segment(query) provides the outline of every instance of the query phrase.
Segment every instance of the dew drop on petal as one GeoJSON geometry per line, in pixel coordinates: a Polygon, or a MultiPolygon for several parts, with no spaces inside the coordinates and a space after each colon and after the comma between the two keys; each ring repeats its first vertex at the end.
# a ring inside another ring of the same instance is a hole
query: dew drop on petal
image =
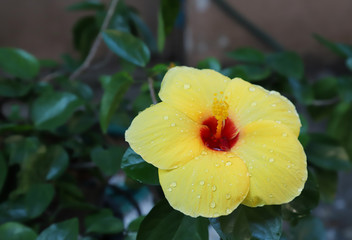
{"type": "Polygon", "coordinates": [[[194,189],[191,189],[191,192],[194,192],[194,189]]]}
{"type": "Polygon", "coordinates": [[[279,120],[277,120],[276,123],[281,124],[281,121],[279,120]]]}
{"type": "Polygon", "coordinates": [[[283,137],[287,137],[287,133],[284,132],[282,135],[283,137]]]}
{"type": "Polygon", "coordinates": [[[251,105],[252,107],[253,105],[253,107],[257,105],[257,103],[256,102],[252,102],[251,105]]]}
{"type": "Polygon", "coordinates": [[[197,198],[200,199],[202,197],[199,195],[197,195],[197,198]]]}
{"type": "Polygon", "coordinates": [[[215,167],[219,167],[219,164],[217,163],[216,162],[215,167]]]}
{"type": "Polygon", "coordinates": [[[231,166],[232,164],[229,160],[227,163],[226,161],[226,166],[231,166]]]}
{"type": "Polygon", "coordinates": [[[190,89],[191,85],[190,87],[190,84],[184,84],[184,89],[190,89]]]}
{"type": "Polygon", "coordinates": [[[212,191],[214,191],[215,192],[217,188],[216,187],[214,184],[212,187],[212,191]]]}
{"type": "Polygon", "coordinates": [[[171,123],[171,126],[174,127],[177,125],[175,123],[171,123]]]}
{"type": "Polygon", "coordinates": [[[255,88],[253,87],[249,87],[249,91],[254,92],[255,90],[255,88]]]}
{"type": "Polygon", "coordinates": [[[276,107],[276,104],[273,104],[270,106],[275,107],[276,107]]]}
{"type": "Polygon", "coordinates": [[[177,186],[176,182],[172,182],[170,185],[170,187],[174,187],[173,188],[177,186]]]}
{"type": "Polygon", "coordinates": [[[207,155],[207,152],[206,151],[202,151],[201,154],[203,155],[207,155]]]}
{"type": "Polygon", "coordinates": [[[171,192],[172,190],[172,188],[168,188],[168,191],[171,192]]]}
{"type": "Polygon", "coordinates": [[[226,213],[229,214],[232,212],[231,209],[226,209],[226,213]]]}
{"type": "Polygon", "coordinates": [[[162,117],[165,119],[163,120],[168,120],[169,117],[167,116],[162,117]]]}
{"type": "Polygon", "coordinates": [[[226,194],[226,196],[225,196],[228,201],[231,197],[231,195],[230,194],[226,194]]]}
{"type": "Polygon", "coordinates": [[[216,206],[215,202],[211,202],[210,205],[211,208],[215,208],[216,206]]]}
{"type": "Polygon", "coordinates": [[[268,197],[273,198],[273,195],[271,194],[268,195],[270,196],[268,197]]]}
{"type": "Polygon", "coordinates": [[[205,182],[203,180],[198,183],[203,186],[205,182]]]}
{"type": "Polygon", "coordinates": [[[270,157],[269,162],[274,162],[274,160],[275,159],[271,158],[270,157]]]}

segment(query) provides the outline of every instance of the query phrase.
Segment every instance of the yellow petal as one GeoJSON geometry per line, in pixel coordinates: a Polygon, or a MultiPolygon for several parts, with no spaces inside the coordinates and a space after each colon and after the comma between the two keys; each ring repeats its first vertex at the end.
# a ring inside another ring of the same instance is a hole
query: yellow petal
{"type": "Polygon", "coordinates": [[[306,156],[302,147],[296,136],[283,124],[278,124],[272,121],[257,121],[248,125],[241,130],[239,139],[232,151],[238,155],[246,164],[250,175],[250,190],[243,204],[253,207],[264,205],[287,203],[300,194],[304,186],[307,176],[306,156]]]}
{"type": "Polygon", "coordinates": [[[140,113],[132,122],[125,135],[126,140],[134,151],[142,156],[143,159],[157,167],[163,169],[167,169],[174,168],[185,163],[201,153],[204,146],[200,136],[200,126],[182,113],[165,103],[159,103],[140,113]]]}
{"type": "Polygon", "coordinates": [[[274,91],[268,91],[259,86],[251,84],[238,78],[234,78],[229,84],[225,94],[228,97],[229,111],[230,118],[234,119],[236,125],[239,129],[254,121],[260,120],[272,120],[284,124],[291,129],[295,136],[299,135],[301,125],[299,117],[293,104],[286,98],[274,91]]]}
{"type": "Polygon", "coordinates": [[[207,69],[203,70],[187,67],[174,67],[167,72],[162,82],[161,88],[159,95],[162,101],[171,105],[180,111],[184,112],[184,113],[195,121],[200,122],[211,115],[211,111],[214,98],[214,94],[218,94],[224,91],[230,79],[215,71],[207,69]]]}
{"type": "Polygon", "coordinates": [[[216,217],[222,215],[228,215],[240,204],[247,195],[249,184],[249,179],[247,169],[243,161],[233,154],[226,152],[221,152],[205,149],[202,154],[186,164],[182,167],[171,170],[159,170],[159,177],[161,185],[167,199],[172,207],[182,212],[187,215],[194,217],[200,216],[207,217],[216,217]]]}

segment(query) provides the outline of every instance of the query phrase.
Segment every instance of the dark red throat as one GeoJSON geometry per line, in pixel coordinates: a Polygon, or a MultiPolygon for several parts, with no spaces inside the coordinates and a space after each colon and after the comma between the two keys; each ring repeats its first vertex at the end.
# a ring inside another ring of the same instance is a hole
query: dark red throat
{"type": "Polygon", "coordinates": [[[218,138],[216,138],[217,120],[215,117],[209,117],[209,118],[205,120],[202,124],[203,124],[203,126],[200,131],[200,135],[204,144],[209,148],[216,151],[228,151],[235,145],[238,140],[239,136],[239,133],[236,128],[232,120],[228,118],[226,119],[221,132],[221,136],[218,138]]]}

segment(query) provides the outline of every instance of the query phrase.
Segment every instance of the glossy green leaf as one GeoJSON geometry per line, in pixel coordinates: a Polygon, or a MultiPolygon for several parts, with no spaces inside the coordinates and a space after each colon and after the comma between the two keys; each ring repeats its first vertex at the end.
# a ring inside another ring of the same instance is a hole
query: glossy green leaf
{"type": "Polygon", "coordinates": [[[2,153],[0,153],[0,193],[1,195],[1,191],[4,184],[6,180],[7,174],[7,165],[2,153]]]}
{"type": "Polygon", "coordinates": [[[311,104],[314,98],[314,95],[312,87],[311,87],[306,79],[299,80],[295,78],[288,78],[288,82],[291,88],[291,90],[290,88],[292,94],[299,102],[304,104],[307,105],[311,104]]]}
{"type": "Polygon", "coordinates": [[[111,76],[102,76],[100,79],[104,92],[101,102],[100,111],[100,124],[103,132],[106,133],[109,124],[112,117],[114,113],[118,107],[124,95],[133,81],[133,80],[129,74],[125,72],[120,72],[116,74],[111,76]]]}
{"type": "Polygon", "coordinates": [[[240,205],[234,212],[229,215],[220,217],[218,218],[210,219],[210,222],[221,238],[225,240],[250,240],[248,239],[264,240],[268,239],[275,240],[279,240],[281,236],[282,230],[282,224],[280,208],[279,206],[267,206],[255,208],[251,208],[240,205]]]}
{"type": "Polygon", "coordinates": [[[78,239],[78,235],[79,227],[78,219],[74,218],[69,220],[68,220],[58,223],[53,224],[41,232],[37,239],[38,240],[76,240],[78,239]]]}
{"type": "Polygon", "coordinates": [[[100,10],[104,10],[105,8],[104,4],[97,0],[86,0],[84,1],[72,4],[67,9],[71,11],[89,10],[96,10],[96,11],[100,10]]]}
{"type": "Polygon", "coordinates": [[[272,68],[272,70],[288,78],[292,78],[299,79],[299,80],[303,77],[304,71],[304,67],[302,59],[295,53],[293,52],[279,52],[281,53],[276,53],[268,55],[266,59],[268,66],[272,68]]]}
{"type": "Polygon", "coordinates": [[[173,209],[168,203],[165,199],[157,204],[149,213],[144,219],[141,224],[137,236],[137,240],[158,240],[162,239],[177,240],[184,240],[188,239],[197,240],[208,240],[208,220],[200,217],[194,218],[187,216],[173,209]]]}
{"type": "Polygon", "coordinates": [[[103,173],[108,176],[111,176],[117,173],[120,168],[121,162],[122,157],[124,153],[124,148],[115,146],[117,147],[113,147],[106,149],[101,148],[103,147],[96,147],[91,150],[90,155],[91,158],[94,163],[99,167],[102,172],[103,173]]]}
{"type": "Polygon", "coordinates": [[[54,92],[52,93],[45,93],[35,100],[32,107],[31,112],[31,116],[34,123],[37,128],[42,129],[51,130],[56,128],[65,123],[71,116],[76,109],[83,104],[83,101],[79,99],[76,95],[66,92],[54,92]]]}
{"type": "Polygon", "coordinates": [[[8,240],[36,240],[37,236],[37,234],[30,228],[19,223],[15,222],[8,222],[1,225],[0,226],[0,235],[1,239],[8,240]]]}
{"type": "Polygon", "coordinates": [[[148,48],[143,41],[139,39],[128,33],[115,30],[105,30],[103,34],[103,38],[106,44],[109,48],[112,51],[120,57],[138,66],[144,67],[149,61],[150,57],[150,52],[148,48]]]}
{"type": "Polygon", "coordinates": [[[48,170],[46,176],[46,180],[52,180],[56,179],[63,174],[63,173],[66,169],[69,163],[69,157],[65,150],[65,149],[58,145],[50,147],[45,158],[46,158],[46,162],[50,163],[49,164],[48,170]]]}
{"type": "Polygon", "coordinates": [[[108,209],[103,209],[98,213],[94,214],[87,217],[85,219],[86,232],[89,233],[110,234],[114,234],[122,232],[124,228],[123,223],[121,220],[113,216],[113,213],[108,209]]]}
{"type": "Polygon", "coordinates": [[[73,41],[75,49],[80,52],[81,56],[82,59],[86,57],[90,50],[92,45],[98,34],[100,29],[95,16],[86,16],[81,18],[75,23],[75,24],[73,28],[73,41]]]}
{"type": "Polygon", "coordinates": [[[321,44],[325,46],[325,47],[329,49],[336,54],[342,57],[345,57],[345,55],[338,46],[338,45],[317,34],[313,34],[314,38],[321,44]]]}
{"type": "Polygon", "coordinates": [[[35,77],[38,73],[40,68],[40,65],[38,61],[34,56],[23,50],[14,48],[0,48],[0,69],[5,72],[16,77],[26,79],[31,79],[35,77]]]}
{"type": "Polygon", "coordinates": [[[136,232],[138,231],[141,224],[145,217],[146,216],[141,216],[135,219],[129,224],[127,230],[128,228],[128,231],[132,232],[136,232]]]}
{"type": "Polygon", "coordinates": [[[309,162],[317,166],[327,170],[345,170],[351,168],[352,166],[347,153],[345,149],[335,140],[331,138],[326,135],[320,134],[311,134],[311,140],[306,149],[307,158],[309,162]]]}
{"type": "Polygon", "coordinates": [[[169,35],[174,27],[176,19],[178,15],[180,8],[180,1],[168,0],[161,0],[160,2],[160,6],[158,14],[158,49],[160,52],[163,50],[165,43],[165,39],[167,35],[169,35]]]}
{"type": "Polygon", "coordinates": [[[254,82],[263,80],[270,76],[271,72],[268,68],[260,66],[252,65],[236,65],[235,67],[224,69],[223,72],[226,75],[231,78],[239,77],[247,81],[254,82]]]}
{"type": "Polygon", "coordinates": [[[248,63],[261,64],[265,62],[265,58],[264,54],[260,51],[256,49],[248,47],[242,47],[244,48],[239,48],[235,50],[228,53],[227,55],[232,58],[238,61],[248,63]]]}
{"type": "Polygon", "coordinates": [[[335,171],[331,171],[323,169],[317,168],[315,168],[315,171],[317,178],[319,186],[320,197],[323,201],[331,203],[334,201],[336,196],[338,183],[338,173],[335,171]]]}
{"type": "Polygon", "coordinates": [[[16,79],[0,79],[0,96],[7,97],[20,97],[24,96],[28,94],[32,87],[32,83],[27,82],[16,79]]]}
{"type": "Polygon", "coordinates": [[[330,99],[337,96],[337,86],[338,82],[337,78],[333,77],[326,77],[321,79],[320,79],[312,85],[312,88],[314,93],[315,99],[330,99]]]}
{"type": "Polygon", "coordinates": [[[309,170],[308,173],[308,178],[306,182],[303,190],[300,195],[290,202],[286,204],[282,205],[282,212],[283,218],[287,220],[292,222],[296,222],[300,218],[309,214],[319,203],[319,189],[317,180],[315,174],[309,170]]]}
{"type": "Polygon", "coordinates": [[[216,71],[220,71],[221,69],[221,65],[219,61],[216,58],[210,57],[203,60],[198,63],[197,68],[202,69],[212,69],[216,71]]]}
{"type": "Polygon", "coordinates": [[[324,226],[320,219],[317,218],[312,216],[307,216],[299,221],[297,225],[291,229],[291,231],[292,239],[299,240],[326,240],[326,234],[324,226]]]}
{"type": "Polygon", "coordinates": [[[148,184],[159,185],[158,170],[157,168],[150,164],[144,161],[141,156],[136,153],[130,148],[129,147],[122,158],[121,167],[128,176],[140,182],[148,184]]]}
{"type": "Polygon", "coordinates": [[[162,64],[158,64],[154,65],[151,69],[148,69],[148,75],[151,77],[153,77],[159,74],[160,74],[164,75],[168,70],[169,66],[166,64],[160,63],[162,64]]]}

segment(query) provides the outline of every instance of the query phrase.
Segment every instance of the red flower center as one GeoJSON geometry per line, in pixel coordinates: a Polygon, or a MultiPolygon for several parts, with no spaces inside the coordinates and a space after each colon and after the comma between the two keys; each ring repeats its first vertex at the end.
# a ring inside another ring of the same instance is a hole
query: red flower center
{"type": "Polygon", "coordinates": [[[200,130],[200,135],[204,144],[209,148],[216,151],[229,151],[235,144],[238,140],[239,136],[239,133],[236,128],[233,122],[229,117],[224,120],[224,124],[222,124],[221,133],[219,137],[217,133],[218,121],[215,117],[209,117],[203,122],[203,126],[200,130]]]}

